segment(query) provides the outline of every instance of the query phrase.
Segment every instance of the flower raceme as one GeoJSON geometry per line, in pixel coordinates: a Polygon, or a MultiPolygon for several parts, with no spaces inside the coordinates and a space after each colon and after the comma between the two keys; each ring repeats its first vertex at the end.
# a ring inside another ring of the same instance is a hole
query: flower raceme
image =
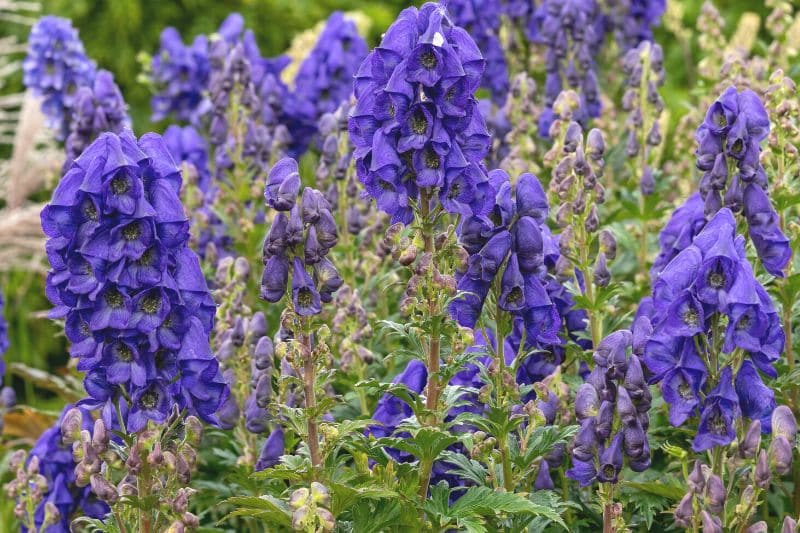
{"type": "Polygon", "coordinates": [[[575,414],[581,426],[576,436],[572,454],[573,467],[565,474],[585,486],[596,480],[605,483],[616,483],[626,457],[631,470],[641,472],[650,467],[650,453],[647,435],[651,397],[640,360],[643,346],[642,338],[649,332],[649,323],[645,320],[636,323],[634,331],[620,330],[609,335],[597,347],[593,356],[595,367],[577,392],[575,400],[575,414]]]}
{"type": "Polygon", "coordinates": [[[391,216],[393,222],[409,223],[413,217],[412,205],[418,201],[421,187],[438,192],[441,204],[449,213],[484,214],[490,206],[491,195],[487,177],[481,162],[489,150],[490,138],[474,97],[485,67],[485,60],[469,34],[451,22],[442,5],[427,3],[418,10],[414,7],[404,10],[386,32],[380,45],[367,56],[357,72],[354,87],[356,102],[349,123],[350,136],[355,148],[356,170],[370,197],[375,200],[378,208],[391,216]]]}
{"type": "Polygon", "coordinates": [[[77,30],[73,28],[69,20],[52,16],[44,16],[34,25],[29,36],[27,55],[23,63],[23,84],[37,96],[43,99],[42,110],[46,118],[48,126],[54,130],[58,140],[64,140],[69,133],[69,128],[71,113],[76,100],[78,88],[93,85],[96,71],[95,63],[86,56],[83,45],[78,36],[77,30]]]}
{"type": "Polygon", "coordinates": [[[84,382],[89,397],[81,402],[83,407],[101,409],[107,427],[125,426],[131,433],[143,429],[149,421],[164,422],[174,404],[210,423],[216,423],[215,413],[228,393],[208,343],[215,309],[196,255],[187,246],[189,226],[178,196],[182,178],[161,137],[150,133],[137,140],[129,130],[118,134],[106,133],[92,143],[65,173],[41,216],[51,270],[47,279],[46,293],[55,306],[50,316],[65,319],[71,355],[78,359],[78,369],[87,373],[84,382]],[[123,417],[117,421],[116,409],[123,417]]]}
{"type": "Polygon", "coordinates": [[[767,195],[768,185],[766,173],[760,162],[761,142],[768,136],[770,125],[768,115],[758,95],[748,88],[738,93],[735,87],[729,87],[709,108],[703,122],[697,130],[695,138],[698,143],[696,166],[704,173],[699,186],[700,193],[704,199],[706,215],[711,216],[724,205],[736,213],[742,212],[748,224],[749,235],[766,270],[774,276],[783,276],[783,270],[791,256],[789,241],[780,228],[778,216],[767,195]]]}
{"type": "Polygon", "coordinates": [[[270,302],[279,302],[289,287],[294,310],[298,315],[307,316],[321,313],[321,302],[330,302],[335,291],[342,285],[343,281],[332,262],[327,257],[328,253],[338,240],[338,229],[329,204],[322,193],[309,187],[304,188],[299,203],[297,199],[301,185],[297,162],[291,158],[284,158],[275,165],[270,172],[265,191],[265,198],[268,205],[279,212],[274,218],[264,243],[263,256],[265,267],[262,278],[261,297],[270,302]]]}
{"type": "Polygon", "coordinates": [[[292,112],[303,132],[293,127],[293,134],[304,138],[300,142],[304,145],[308,143],[312,134],[317,130],[317,122],[324,113],[332,113],[343,103],[349,100],[352,94],[352,80],[358,66],[364,59],[368,52],[367,44],[359,34],[354,21],[337,11],[329,17],[314,47],[301,64],[294,81],[295,88],[292,103],[297,107],[292,112]]]}
{"type": "Polygon", "coordinates": [[[670,422],[676,426],[683,425],[690,417],[700,414],[700,422],[693,446],[697,452],[729,443],[735,438],[734,422],[741,416],[760,420],[764,431],[770,431],[770,417],[775,406],[774,393],[762,382],[761,373],[774,378],[778,375],[772,365],[779,359],[784,347],[784,336],[779,315],[764,287],[758,282],[745,256],[744,237],[736,234],[736,224],[732,211],[723,207],[693,239],[692,243],[675,256],[654,280],[652,297],[644,300],[638,314],[653,321],[653,333],[646,345],[643,359],[652,374],[651,383],[660,383],[663,396],[670,407],[670,422]]]}
{"type": "Polygon", "coordinates": [[[552,253],[555,249],[545,222],[548,211],[547,198],[538,180],[534,175],[527,173],[520,176],[514,191],[507,173],[495,169],[489,175],[491,184],[496,193],[494,206],[489,213],[465,218],[459,228],[459,239],[469,256],[464,270],[457,273],[457,289],[465,294],[451,303],[451,313],[462,326],[474,327],[479,319],[485,300],[495,280],[500,280],[499,308],[523,320],[528,342],[559,343],[557,335],[560,324],[557,308],[548,295],[546,287],[548,273],[544,252],[552,253]]]}

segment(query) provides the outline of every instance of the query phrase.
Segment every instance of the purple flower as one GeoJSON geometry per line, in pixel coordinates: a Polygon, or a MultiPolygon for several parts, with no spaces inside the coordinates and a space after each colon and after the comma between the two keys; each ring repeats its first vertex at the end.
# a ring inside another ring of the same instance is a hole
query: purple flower
{"type": "Polygon", "coordinates": [[[575,112],[574,119],[585,127],[587,120],[600,116],[599,93],[595,73],[595,57],[599,51],[604,37],[603,18],[601,10],[594,0],[546,0],[539,5],[531,18],[527,29],[529,38],[536,43],[540,43],[546,45],[545,58],[546,79],[545,84],[545,110],[539,118],[539,134],[544,137],[548,137],[550,127],[555,117],[552,107],[561,91],[568,88],[575,90],[580,96],[580,108],[575,112]],[[568,87],[564,87],[562,80],[567,82],[568,87]]]}
{"type": "Polygon", "coordinates": [[[0,292],[0,381],[5,374],[5,364],[2,356],[8,349],[10,345],[8,334],[7,322],[4,315],[5,307],[5,301],[2,292],[0,292]]]}
{"type": "Polygon", "coordinates": [[[195,121],[207,108],[203,93],[208,84],[210,69],[208,54],[208,39],[202,35],[196,37],[190,47],[184,44],[180,34],[175,28],[169,27],[163,30],[160,37],[160,47],[153,56],[150,67],[150,80],[154,86],[156,92],[151,100],[152,113],[151,120],[160,121],[172,114],[180,121],[195,121]]]}
{"type": "Polygon", "coordinates": [[[387,31],[380,45],[367,56],[356,73],[354,89],[356,102],[349,121],[350,137],[355,147],[356,170],[370,197],[375,200],[379,209],[389,214],[393,221],[410,222],[413,214],[412,202],[417,201],[420,187],[437,188],[444,207],[452,212],[481,215],[485,207],[487,177],[481,161],[488,151],[490,138],[473,94],[483,73],[485,61],[471,37],[461,28],[453,25],[440,4],[428,3],[421,8],[407,8],[387,31]]]}
{"type": "Polygon", "coordinates": [[[211,423],[217,423],[214,414],[229,394],[208,343],[215,309],[196,255],[187,248],[188,226],[178,195],[181,176],[160,136],[149,134],[138,140],[128,131],[119,134],[105,133],[89,146],[64,175],[40,219],[48,241],[52,269],[48,277],[47,294],[55,306],[52,316],[65,316],[72,355],[78,359],[78,368],[87,372],[84,383],[89,397],[80,403],[90,409],[100,409],[108,427],[118,427],[115,404],[119,403],[127,429],[134,432],[144,428],[149,420],[161,423],[175,405],[211,423]]]}
{"type": "Polygon", "coordinates": [[[27,55],[23,63],[23,84],[37,96],[43,98],[42,107],[48,126],[54,130],[58,140],[64,140],[69,132],[70,118],[78,89],[82,87],[91,87],[94,81],[96,66],[85,54],[83,45],[79,38],[77,30],[73,28],[69,20],[52,16],[44,16],[34,25],[29,36],[27,55]]]}
{"type": "Polygon", "coordinates": [[[297,121],[295,126],[292,130],[300,145],[306,145],[316,130],[317,122],[323,114],[333,112],[344,102],[350,99],[352,92],[352,81],[359,65],[367,55],[368,49],[365,40],[359,35],[355,23],[339,11],[331,13],[313,48],[301,63],[294,80],[295,92],[289,102],[292,108],[290,112],[297,121]]]}
{"type": "Polygon", "coordinates": [[[283,158],[274,165],[270,171],[265,191],[265,197],[268,205],[273,208],[279,211],[289,211],[294,207],[297,195],[300,189],[300,177],[297,162],[291,158],[283,158]]]}
{"type": "Polygon", "coordinates": [[[263,446],[258,460],[254,469],[258,472],[273,467],[278,464],[280,457],[284,454],[285,446],[285,436],[282,426],[278,425],[270,434],[263,446]]]}

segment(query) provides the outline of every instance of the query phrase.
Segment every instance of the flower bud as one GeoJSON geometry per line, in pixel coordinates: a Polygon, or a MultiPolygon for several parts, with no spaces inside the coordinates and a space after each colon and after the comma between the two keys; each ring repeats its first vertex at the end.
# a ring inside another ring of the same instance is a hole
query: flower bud
{"type": "Polygon", "coordinates": [[[601,251],[598,255],[593,271],[594,283],[599,287],[604,287],[608,286],[611,280],[611,274],[607,267],[605,254],[601,251]]]}
{"type": "Polygon", "coordinates": [[[693,492],[687,492],[682,499],[676,508],[674,513],[675,525],[682,528],[687,528],[691,526],[693,515],[693,492]]]}
{"type": "Polygon", "coordinates": [[[739,451],[742,457],[749,458],[754,458],[759,449],[761,440],[761,424],[760,420],[756,419],[751,422],[751,423],[739,447],[739,451]]]}
{"type": "Polygon", "coordinates": [[[703,493],[705,486],[705,477],[703,473],[702,466],[699,460],[694,462],[694,466],[691,472],[688,477],[688,484],[691,491],[697,494],[703,493]]]}
{"type": "Polygon", "coordinates": [[[705,502],[708,509],[715,514],[719,514],[723,511],[727,493],[726,489],[720,477],[715,474],[710,474],[707,480],[706,487],[706,495],[705,502]]]}
{"type": "Polygon", "coordinates": [[[298,509],[308,504],[309,503],[310,493],[309,488],[302,487],[295,490],[291,495],[289,502],[290,507],[294,509],[298,509]]]}
{"type": "Polygon", "coordinates": [[[716,516],[711,515],[708,511],[704,510],[701,513],[701,518],[703,526],[703,533],[722,533],[723,531],[720,519],[716,516]]]}
{"type": "Polygon", "coordinates": [[[111,504],[115,503],[119,497],[116,487],[100,474],[96,473],[90,477],[90,482],[92,490],[97,496],[101,500],[111,504]]]}
{"type": "Polygon", "coordinates": [[[78,440],[79,440],[83,421],[83,413],[77,408],[74,407],[65,413],[61,425],[61,431],[62,439],[65,444],[70,444],[78,440]]]}
{"type": "Polygon", "coordinates": [[[785,437],[790,443],[794,443],[797,432],[797,422],[790,408],[784,405],[780,405],[774,409],[771,419],[773,435],[785,437]]]}
{"type": "Polygon", "coordinates": [[[769,462],[766,450],[762,449],[759,454],[754,473],[754,481],[757,487],[764,489],[769,486],[771,479],[771,475],[769,462]]]}
{"type": "Polygon", "coordinates": [[[792,446],[785,436],[773,436],[773,439],[770,445],[769,453],[776,473],[782,476],[787,474],[791,471],[793,450],[792,446]]]}
{"type": "Polygon", "coordinates": [[[334,530],[336,524],[335,519],[332,513],[329,510],[322,508],[317,509],[317,514],[322,530],[328,532],[334,530]]]}
{"type": "Polygon", "coordinates": [[[98,454],[102,454],[108,449],[109,437],[104,421],[99,417],[94,424],[91,446],[94,452],[98,454]]]}
{"type": "Polygon", "coordinates": [[[46,501],[44,509],[43,530],[48,528],[50,526],[56,525],[59,521],[61,516],[60,512],[54,503],[50,501],[46,501]]]}
{"type": "Polygon", "coordinates": [[[768,533],[769,529],[767,523],[764,521],[760,521],[753,524],[746,529],[746,533],[768,533]]]}
{"type": "Polygon", "coordinates": [[[796,533],[798,529],[796,520],[795,520],[790,516],[785,516],[782,526],[781,533],[796,533]]]}

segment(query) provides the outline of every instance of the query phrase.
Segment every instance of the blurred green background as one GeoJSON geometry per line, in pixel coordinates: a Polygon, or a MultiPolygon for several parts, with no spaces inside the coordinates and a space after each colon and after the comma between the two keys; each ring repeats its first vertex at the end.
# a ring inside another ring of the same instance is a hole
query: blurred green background
{"type": "MultiPolygon", "coordinates": [[[[368,1],[362,0],[190,0],[173,1],[152,0],[43,0],[41,14],[54,14],[72,19],[90,56],[102,67],[113,73],[129,105],[137,133],[163,127],[149,123],[149,89],[136,80],[142,69],[136,57],[141,52],[154,53],[158,47],[159,34],[167,25],[176,27],[187,42],[200,33],[212,33],[229,13],[237,11],[243,14],[249,28],[253,28],[264,56],[274,56],[285,51],[296,34],[312,27],[335,10],[359,10],[372,20],[368,42],[373,46],[399,11],[412,3],[399,0],[368,1]]],[[[0,285],[7,298],[5,313],[8,320],[12,347],[6,355],[6,361],[19,361],[31,366],[57,372],[62,369],[67,359],[66,345],[61,328],[43,315],[50,306],[44,296],[43,271],[26,270],[0,273],[0,285]]],[[[667,81],[662,93],[674,118],[682,115],[690,91],[695,87],[698,31],[693,28],[702,0],[667,0],[680,3],[684,9],[682,25],[690,30],[691,42],[682,42],[663,27],[656,31],[656,40],[664,46],[667,69],[667,81]],[[687,51],[694,61],[687,61],[687,51]]],[[[726,21],[725,35],[731,36],[743,11],[755,11],[763,19],[769,11],[764,3],[747,0],[718,0],[716,4],[726,21]]],[[[38,407],[59,408],[53,396],[35,388],[29,383],[7,375],[6,380],[13,383],[23,401],[38,407]]],[[[29,29],[24,26],[0,20],[0,35],[15,35],[24,40],[29,29]]],[[[21,89],[21,75],[16,75],[0,92],[7,94],[21,89]]],[[[38,200],[45,201],[50,191],[41,191],[38,200]]],[[[756,47],[766,46],[762,41],[756,47]]]]}

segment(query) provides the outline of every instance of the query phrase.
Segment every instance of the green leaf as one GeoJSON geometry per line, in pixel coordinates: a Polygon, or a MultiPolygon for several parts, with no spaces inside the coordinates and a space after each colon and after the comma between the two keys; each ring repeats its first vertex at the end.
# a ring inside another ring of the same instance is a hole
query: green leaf
{"type": "Polygon", "coordinates": [[[635,482],[631,481],[623,482],[624,487],[667,498],[676,502],[681,500],[686,495],[686,487],[682,484],[678,482],[672,481],[670,477],[665,477],[656,481],[644,482],[635,482]]]}
{"type": "Polygon", "coordinates": [[[255,517],[273,524],[291,529],[292,515],[286,503],[278,499],[268,495],[257,497],[236,497],[228,498],[224,503],[238,507],[237,509],[229,513],[224,517],[218,521],[218,525],[222,523],[230,518],[238,516],[248,516],[255,517]]]}

